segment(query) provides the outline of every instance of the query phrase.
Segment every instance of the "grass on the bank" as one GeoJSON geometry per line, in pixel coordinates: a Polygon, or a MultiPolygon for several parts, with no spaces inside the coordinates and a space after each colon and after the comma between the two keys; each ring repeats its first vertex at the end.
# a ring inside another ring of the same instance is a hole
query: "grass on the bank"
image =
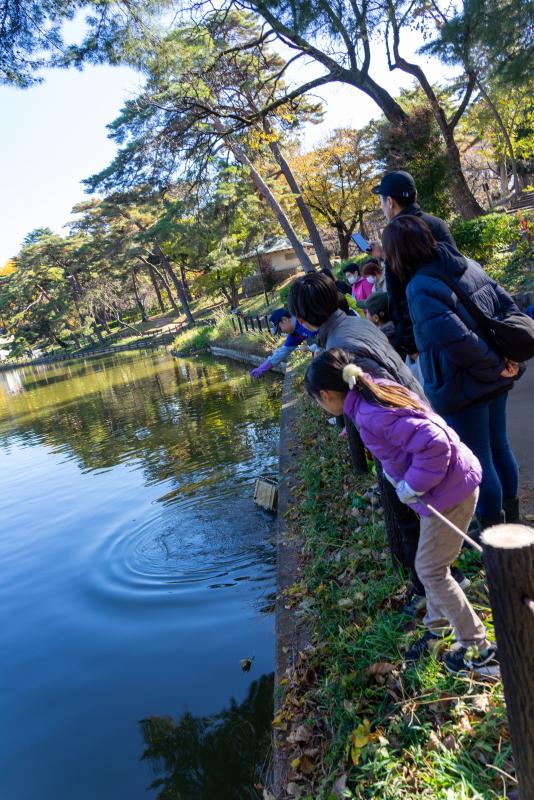
{"type": "Polygon", "coordinates": [[[175,337],[173,344],[173,351],[185,354],[193,354],[207,351],[211,345],[217,345],[260,356],[267,356],[277,345],[276,339],[268,332],[259,333],[253,332],[239,334],[239,329],[235,320],[236,332],[231,315],[226,312],[217,312],[215,316],[217,321],[214,326],[197,326],[187,329],[175,337]]]}
{"type": "MultiPolygon", "coordinates": [[[[380,800],[503,800],[515,785],[501,685],[450,676],[433,654],[402,672],[401,651],[420,633],[398,613],[404,598],[404,584],[391,568],[381,514],[370,511],[362,496],[374,479],[354,477],[349,464],[346,442],[338,440],[338,431],[325,423],[325,414],[303,398],[299,408],[296,435],[299,482],[296,506],[288,511],[289,523],[304,539],[304,578],[288,592],[287,602],[312,626],[312,642],[282,686],[286,696],[274,723],[291,764],[286,797],[326,800],[337,797],[380,800]]],[[[468,551],[460,563],[473,582],[467,593],[493,634],[481,565],[476,554],[468,551]]]]}

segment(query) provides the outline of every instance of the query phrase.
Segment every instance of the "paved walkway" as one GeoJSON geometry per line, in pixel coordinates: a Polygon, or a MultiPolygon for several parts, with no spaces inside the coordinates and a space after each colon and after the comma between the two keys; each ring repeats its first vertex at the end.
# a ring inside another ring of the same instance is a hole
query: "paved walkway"
{"type": "Polygon", "coordinates": [[[525,374],[511,392],[508,407],[508,430],[511,443],[520,467],[521,491],[525,513],[534,513],[534,362],[530,362],[525,374]]]}

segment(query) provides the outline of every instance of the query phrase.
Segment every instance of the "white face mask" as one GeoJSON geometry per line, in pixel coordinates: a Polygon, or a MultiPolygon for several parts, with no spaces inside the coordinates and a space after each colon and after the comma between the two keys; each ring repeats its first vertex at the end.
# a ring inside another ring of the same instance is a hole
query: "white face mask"
{"type": "Polygon", "coordinates": [[[375,284],[376,280],[376,276],[366,276],[367,281],[371,284],[375,284]]]}
{"type": "Polygon", "coordinates": [[[349,285],[353,285],[356,281],[356,279],[354,275],[353,274],[349,274],[347,277],[347,282],[348,280],[349,285]]]}

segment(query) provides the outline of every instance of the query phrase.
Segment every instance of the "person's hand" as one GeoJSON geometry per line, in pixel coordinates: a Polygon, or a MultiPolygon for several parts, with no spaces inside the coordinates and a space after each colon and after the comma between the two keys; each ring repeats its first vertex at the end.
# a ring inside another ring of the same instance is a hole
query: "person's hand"
{"type": "Polygon", "coordinates": [[[310,352],[310,349],[309,345],[305,344],[301,344],[300,348],[301,352],[310,352]]]}
{"type": "Polygon", "coordinates": [[[505,359],[505,367],[503,371],[501,371],[500,376],[504,378],[512,378],[517,376],[519,372],[519,363],[511,360],[512,359],[505,359]]]}
{"type": "Polygon", "coordinates": [[[271,363],[268,359],[262,363],[262,364],[251,371],[250,374],[251,377],[256,380],[261,378],[265,372],[269,371],[272,367],[271,363]]]}
{"type": "Polygon", "coordinates": [[[423,493],[414,491],[409,485],[406,481],[402,480],[397,483],[396,490],[397,495],[400,501],[405,504],[410,505],[414,504],[418,502],[419,498],[423,493]]]}
{"type": "Polygon", "coordinates": [[[371,256],[378,259],[383,259],[384,255],[383,249],[381,243],[377,242],[370,243],[370,248],[368,252],[371,256]]]}

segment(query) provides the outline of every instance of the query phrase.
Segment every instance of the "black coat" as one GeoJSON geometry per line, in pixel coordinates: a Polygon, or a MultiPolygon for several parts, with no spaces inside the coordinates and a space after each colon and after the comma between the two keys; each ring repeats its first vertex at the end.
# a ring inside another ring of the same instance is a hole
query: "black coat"
{"type": "Polygon", "coordinates": [[[505,367],[505,359],[491,349],[476,321],[459,298],[447,284],[428,272],[442,273],[459,286],[487,316],[500,320],[519,309],[504,289],[491,279],[477,263],[465,258],[449,245],[438,244],[437,259],[418,268],[407,285],[407,300],[411,317],[424,380],[424,390],[434,409],[441,414],[452,413],[475,403],[484,402],[512,387],[514,379],[500,377],[505,367]]]}
{"type": "MultiPolygon", "coordinates": [[[[406,285],[394,274],[386,260],[385,265],[386,284],[388,295],[390,315],[395,325],[395,332],[393,343],[398,352],[404,357],[417,351],[406,295],[406,285]]],[[[448,225],[442,219],[426,213],[421,210],[418,204],[414,203],[401,211],[397,216],[406,215],[417,216],[427,224],[437,242],[444,242],[455,247],[455,243],[448,225]]]]}

